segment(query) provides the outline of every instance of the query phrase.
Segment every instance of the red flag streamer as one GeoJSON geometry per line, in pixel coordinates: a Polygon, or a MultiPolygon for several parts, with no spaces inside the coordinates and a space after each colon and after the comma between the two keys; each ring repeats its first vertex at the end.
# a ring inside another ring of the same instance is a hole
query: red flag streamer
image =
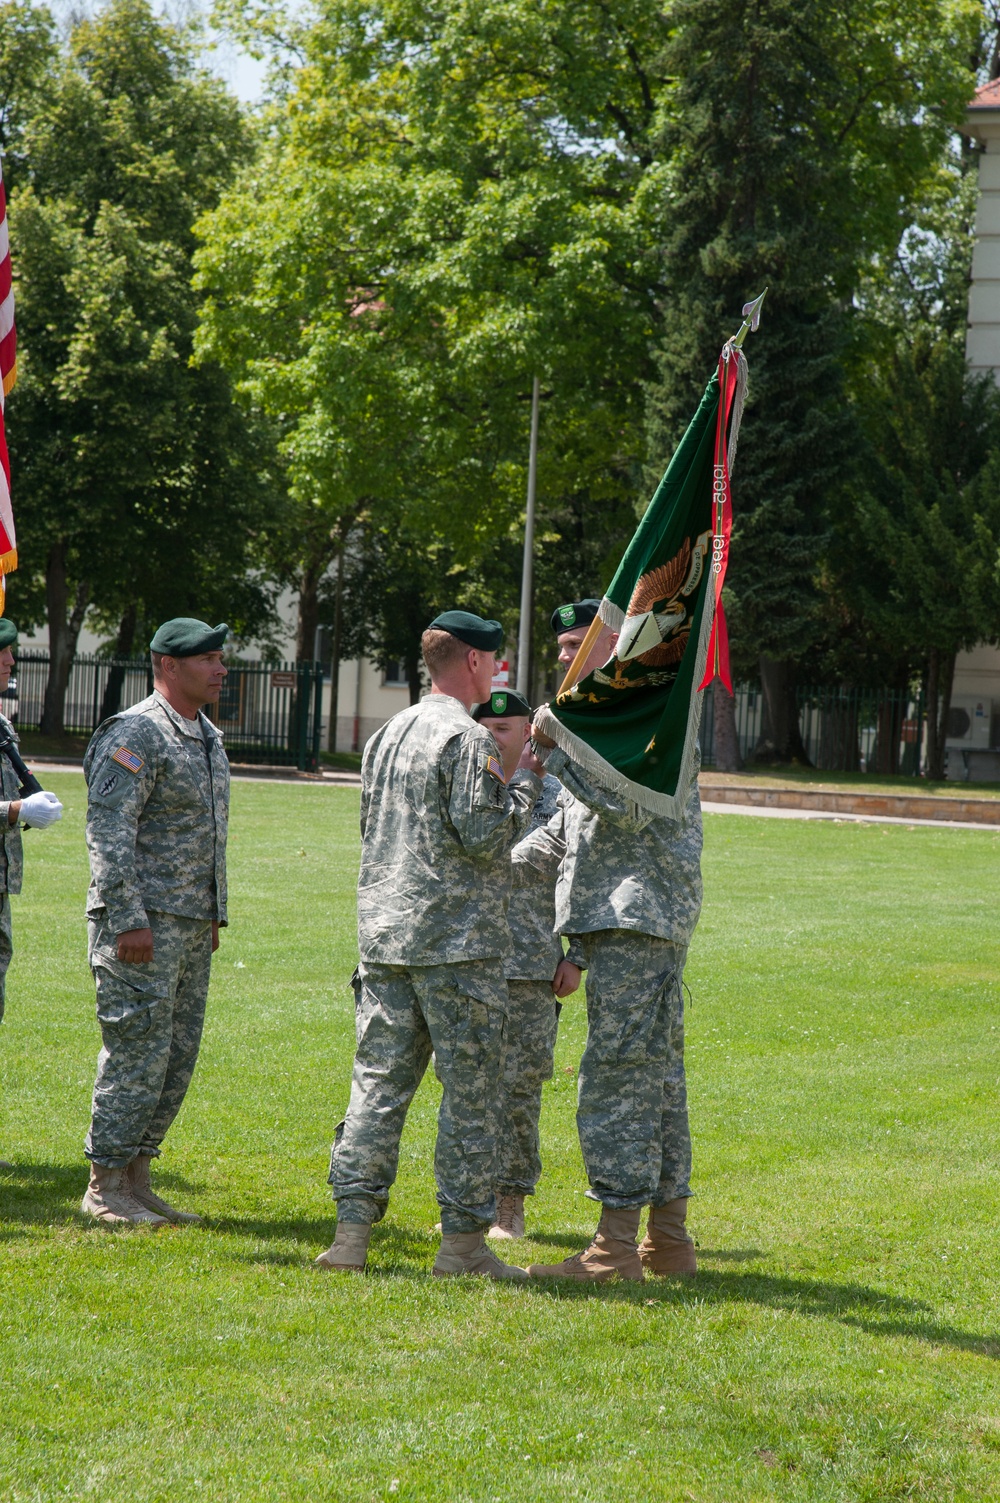
{"type": "Polygon", "coordinates": [[[6,209],[5,190],[0,176],[0,616],[3,612],[5,596],[4,576],[17,568],[16,541],[10,494],[10,470],[4,424],[5,399],[16,379],[16,331],[14,319],[14,301],[6,209]]]}
{"type": "Polygon", "coordinates": [[[722,592],[728,560],[732,525],[732,507],[727,434],[734,400],[739,383],[742,354],[729,343],[724,347],[719,359],[719,402],[716,431],[713,477],[713,523],[712,568],[714,587],[714,613],[704,678],[698,687],[699,691],[709,686],[717,675],[726,687],[732,693],[728,632],[722,599],[722,592]]]}

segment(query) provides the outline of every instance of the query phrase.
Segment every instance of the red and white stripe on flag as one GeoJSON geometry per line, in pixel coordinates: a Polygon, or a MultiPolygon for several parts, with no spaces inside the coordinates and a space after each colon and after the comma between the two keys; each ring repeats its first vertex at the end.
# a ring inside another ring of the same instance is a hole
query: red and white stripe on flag
{"type": "Polygon", "coordinates": [[[10,468],[5,433],[5,400],[16,380],[16,331],[14,317],[14,302],[5,191],[0,177],[0,615],[4,605],[4,576],[17,568],[16,540],[10,493],[10,468]]]}

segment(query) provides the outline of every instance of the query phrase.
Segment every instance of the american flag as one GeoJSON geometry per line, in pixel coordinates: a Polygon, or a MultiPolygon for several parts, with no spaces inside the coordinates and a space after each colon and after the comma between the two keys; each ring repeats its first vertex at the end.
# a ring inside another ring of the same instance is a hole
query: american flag
{"type": "Polygon", "coordinates": [[[5,600],[4,576],[17,568],[16,542],[10,491],[10,470],[4,423],[5,400],[16,380],[16,332],[14,320],[14,303],[5,192],[0,176],[0,615],[3,611],[5,600]]]}

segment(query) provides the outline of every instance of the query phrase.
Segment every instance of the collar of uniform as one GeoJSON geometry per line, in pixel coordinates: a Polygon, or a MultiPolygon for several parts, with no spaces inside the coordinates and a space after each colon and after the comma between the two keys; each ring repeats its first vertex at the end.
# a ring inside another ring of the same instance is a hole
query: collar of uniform
{"type": "Polygon", "coordinates": [[[184,735],[192,739],[203,740],[203,734],[200,713],[199,720],[195,722],[196,728],[192,729],[192,724],[175,709],[159,691],[154,688],[153,693],[153,698],[165,712],[177,729],[184,735]]]}
{"type": "Polygon", "coordinates": [[[463,702],[452,696],[439,693],[433,693],[425,696],[419,703],[446,706],[459,709],[470,719],[472,719],[470,710],[463,702]]]}

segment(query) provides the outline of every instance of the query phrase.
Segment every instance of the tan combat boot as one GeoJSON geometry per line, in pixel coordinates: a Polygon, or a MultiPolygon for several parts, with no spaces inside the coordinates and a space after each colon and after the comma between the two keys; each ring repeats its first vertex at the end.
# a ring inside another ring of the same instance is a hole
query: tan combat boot
{"type": "Polygon", "coordinates": [[[526,1281],[528,1276],[524,1269],[505,1264],[487,1247],[481,1230],[469,1233],[453,1234],[442,1234],[441,1244],[432,1271],[433,1275],[440,1278],[467,1274],[505,1281],[526,1281]]]}
{"type": "Polygon", "coordinates": [[[370,1224],[337,1222],[334,1241],[329,1249],[314,1260],[315,1267],[323,1270],[343,1272],[363,1272],[366,1265],[367,1254],[372,1228],[370,1224]]]}
{"type": "Polygon", "coordinates": [[[660,1276],[692,1277],[698,1272],[693,1238],[686,1232],[685,1223],[688,1202],[686,1198],[679,1198],[659,1207],[650,1207],[646,1235],[638,1249],[642,1265],[647,1272],[660,1276]]]}
{"type": "Polygon", "coordinates": [[[584,1250],[556,1265],[530,1265],[528,1271],[532,1278],[560,1277],[581,1281],[606,1282],[612,1280],[643,1281],[643,1270],[635,1240],[638,1232],[641,1208],[619,1209],[604,1207],[593,1241],[584,1250]]]}
{"type": "Polygon", "coordinates": [[[90,1181],[81,1206],[81,1211],[105,1225],[130,1224],[145,1224],[161,1228],[169,1224],[166,1219],[143,1206],[131,1195],[124,1168],[110,1168],[92,1162],[90,1181]]]}
{"type": "Polygon", "coordinates": [[[173,1223],[202,1225],[202,1218],[195,1214],[178,1210],[152,1191],[150,1181],[150,1171],[151,1159],[149,1155],[140,1154],[133,1159],[126,1169],[127,1184],[132,1196],[140,1205],[173,1223]]]}
{"type": "Polygon", "coordinates": [[[523,1238],[525,1234],[524,1196],[515,1194],[500,1196],[495,1220],[487,1234],[488,1238],[509,1240],[523,1238]]]}

